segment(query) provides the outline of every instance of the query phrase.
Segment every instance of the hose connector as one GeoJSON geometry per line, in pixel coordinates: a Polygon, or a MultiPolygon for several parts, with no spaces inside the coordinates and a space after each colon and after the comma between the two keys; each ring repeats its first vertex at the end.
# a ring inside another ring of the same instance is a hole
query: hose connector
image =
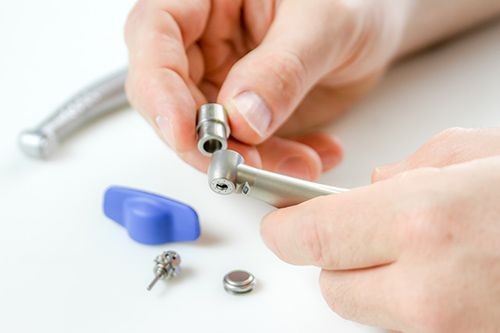
{"type": "Polygon", "coordinates": [[[196,131],[198,135],[198,149],[204,156],[210,156],[218,150],[227,149],[227,140],[230,134],[230,131],[227,113],[222,105],[214,103],[209,103],[201,106],[198,112],[196,131]]]}

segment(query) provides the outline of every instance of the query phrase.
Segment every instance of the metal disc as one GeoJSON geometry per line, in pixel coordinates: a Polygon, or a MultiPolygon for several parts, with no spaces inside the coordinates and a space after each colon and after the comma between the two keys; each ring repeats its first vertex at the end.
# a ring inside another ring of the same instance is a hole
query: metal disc
{"type": "Polygon", "coordinates": [[[240,294],[249,292],[253,290],[256,284],[256,280],[254,276],[250,273],[245,271],[240,270],[236,270],[230,272],[224,276],[223,283],[225,290],[230,293],[236,294],[240,294]]]}

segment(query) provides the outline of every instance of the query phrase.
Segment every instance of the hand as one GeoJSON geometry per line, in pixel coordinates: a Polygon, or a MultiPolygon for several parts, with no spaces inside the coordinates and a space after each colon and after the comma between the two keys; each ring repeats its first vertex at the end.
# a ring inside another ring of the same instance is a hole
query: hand
{"type": "Polygon", "coordinates": [[[234,139],[228,144],[243,155],[249,164],[300,177],[314,179],[324,170],[331,168],[340,160],[342,152],[338,142],[328,135],[311,130],[330,120],[357,101],[374,83],[396,52],[404,26],[407,1],[358,1],[320,0],[316,1],[274,0],[187,0],[181,1],[139,0],[128,19],[125,34],[129,52],[130,64],[127,92],[134,107],[139,110],[161,136],[184,160],[202,170],[206,169],[209,160],[201,156],[196,147],[195,120],[197,107],[208,101],[222,103],[228,111],[234,139]]]}
{"type": "Polygon", "coordinates": [[[282,259],[292,264],[317,266],[321,268],[320,285],[325,298],[332,309],[345,318],[374,326],[408,332],[494,332],[500,325],[500,129],[471,130],[451,129],[437,136],[406,161],[378,170],[373,176],[385,180],[338,195],[320,197],[297,206],[276,211],[267,216],[262,223],[262,235],[267,245],[282,259]],[[422,166],[438,166],[413,169],[422,166]]]}
{"type": "Polygon", "coordinates": [[[372,181],[378,181],[383,180],[409,170],[425,167],[442,167],[492,156],[500,155],[500,128],[492,128],[470,129],[456,127],[448,129],[436,135],[428,142],[417,151],[406,159],[400,162],[380,167],[375,169],[372,175],[372,181]]]}

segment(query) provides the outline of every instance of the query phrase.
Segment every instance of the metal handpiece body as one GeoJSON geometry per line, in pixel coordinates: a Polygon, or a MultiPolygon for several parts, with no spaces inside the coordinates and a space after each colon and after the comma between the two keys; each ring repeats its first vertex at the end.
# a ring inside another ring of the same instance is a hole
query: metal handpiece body
{"type": "Polygon", "coordinates": [[[30,157],[41,158],[49,157],[56,149],[59,143],[88,122],[100,116],[111,112],[117,109],[128,105],[128,100],[124,88],[127,72],[126,68],[116,73],[105,78],[81,91],[66,102],[45,120],[33,129],[27,130],[21,133],[19,137],[19,144],[22,151],[30,157]]]}
{"type": "Polygon", "coordinates": [[[220,150],[213,153],[211,162],[208,172],[209,186],[215,193],[224,194],[239,193],[253,197],[266,202],[276,207],[281,208],[297,204],[319,196],[344,192],[348,190],[345,189],[324,185],[255,168],[244,164],[244,160],[242,156],[235,151],[227,150],[220,150]]]}

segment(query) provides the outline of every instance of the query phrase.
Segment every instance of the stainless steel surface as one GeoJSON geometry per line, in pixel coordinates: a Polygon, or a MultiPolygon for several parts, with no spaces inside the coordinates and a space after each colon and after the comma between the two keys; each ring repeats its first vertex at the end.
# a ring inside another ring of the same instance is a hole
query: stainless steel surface
{"type": "Polygon", "coordinates": [[[160,279],[169,279],[175,276],[180,272],[180,268],[181,258],[177,252],[169,250],[162,253],[155,258],[155,264],[153,272],[154,272],[155,276],[154,278],[148,286],[147,289],[149,292],[160,279]]]}
{"type": "Polygon", "coordinates": [[[209,156],[216,151],[223,149],[227,149],[227,139],[230,134],[229,124],[226,111],[221,104],[209,103],[201,106],[198,112],[196,129],[198,136],[198,148],[201,153],[206,156],[209,156]]]}
{"type": "Polygon", "coordinates": [[[147,288],[148,291],[150,291],[156,284],[164,275],[161,273],[157,274],[156,274],[154,278],[150,283],[147,288]]]}
{"type": "Polygon", "coordinates": [[[246,271],[239,270],[235,270],[225,275],[223,279],[223,283],[224,289],[228,292],[232,294],[240,294],[247,293],[253,290],[256,284],[256,280],[254,276],[250,273],[246,271]]]}
{"type": "Polygon", "coordinates": [[[242,156],[236,152],[231,150],[219,150],[212,155],[212,159],[208,171],[208,179],[210,188],[215,192],[221,194],[241,193],[259,199],[279,208],[294,205],[318,196],[339,193],[347,191],[347,189],[339,188],[307,181],[255,168],[244,164],[244,160],[242,156]]]}
{"type": "Polygon", "coordinates": [[[92,120],[98,117],[128,105],[128,101],[124,89],[124,85],[128,70],[124,69],[92,85],[81,91],[66,102],[44,121],[34,128],[23,132],[19,136],[19,145],[21,149],[26,155],[36,158],[47,158],[55,151],[60,143],[74,132],[92,120]]]}

